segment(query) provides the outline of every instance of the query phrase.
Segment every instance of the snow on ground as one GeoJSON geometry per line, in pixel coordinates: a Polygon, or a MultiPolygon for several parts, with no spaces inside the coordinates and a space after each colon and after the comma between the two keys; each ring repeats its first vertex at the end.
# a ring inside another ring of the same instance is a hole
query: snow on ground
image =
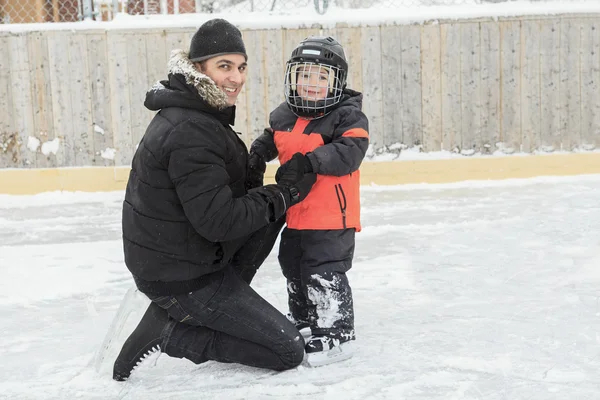
{"type": "MultiPolygon", "coordinates": [[[[0,399],[330,399],[469,399],[554,400],[600,398],[600,175],[576,177],[389,187],[363,187],[363,232],[358,234],[354,267],[349,274],[356,303],[357,352],[353,360],[316,369],[304,368],[278,373],[242,366],[210,362],[200,365],[162,355],[155,366],[146,366],[125,383],[116,383],[90,366],[123,296],[132,283],[123,262],[120,234],[120,210],[123,193],[49,193],[33,196],[0,196],[0,263],[2,274],[0,282],[0,399]]],[[[279,271],[274,251],[255,279],[253,287],[283,312],[285,308],[285,283],[279,271]]]]}

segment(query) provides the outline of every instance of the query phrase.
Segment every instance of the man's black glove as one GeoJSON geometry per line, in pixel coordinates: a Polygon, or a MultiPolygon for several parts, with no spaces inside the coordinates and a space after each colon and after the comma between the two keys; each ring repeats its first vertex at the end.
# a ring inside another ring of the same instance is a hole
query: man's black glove
{"type": "Polygon", "coordinates": [[[307,157],[299,153],[295,153],[291,159],[280,167],[276,174],[276,178],[277,184],[272,184],[260,187],[256,191],[260,192],[268,198],[271,206],[271,213],[270,220],[275,221],[284,215],[288,208],[304,200],[311,190],[317,179],[317,175],[311,172],[310,162],[307,157]]]}
{"type": "Polygon", "coordinates": [[[287,207],[288,208],[304,200],[307,196],[315,183],[317,179],[317,175],[313,173],[306,173],[308,174],[303,174],[303,176],[300,180],[295,183],[289,183],[283,179],[275,186],[280,187],[286,196],[289,192],[289,200],[287,207]]]}
{"type": "Polygon", "coordinates": [[[264,182],[264,174],[266,170],[266,163],[263,157],[256,153],[250,153],[248,159],[248,163],[247,174],[245,184],[246,190],[248,191],[251,189],[263,186],[264,182]]]}
{"type": "Polygon", "coordinates": [[[304,174],[313,172],[312,165],[308,157],[300,153],[295,153],[292,158],[278,168],[275,177],[276,182],[279,183],[283,180],[291,184],[297,182],[303,178],[304,174]]]}

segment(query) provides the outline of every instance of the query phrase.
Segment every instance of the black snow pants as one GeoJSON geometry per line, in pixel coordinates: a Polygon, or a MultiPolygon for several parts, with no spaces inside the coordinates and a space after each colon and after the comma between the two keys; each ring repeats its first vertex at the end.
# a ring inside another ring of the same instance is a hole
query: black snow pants
{"type": "Polygon", "coordinates": [[[346,273],[352,266],[355,244],[355,229],[329,230],[295,230],[287,228],[282,231],[279,254],[279,261],[283,274],[287,280],[288,304],[291,315],[297,323],[306,322],[310,325],[312,334],[316,336],[324,335],[340,339],[343,341],[355,339],[353,302],[351,290],[346,273]]]}

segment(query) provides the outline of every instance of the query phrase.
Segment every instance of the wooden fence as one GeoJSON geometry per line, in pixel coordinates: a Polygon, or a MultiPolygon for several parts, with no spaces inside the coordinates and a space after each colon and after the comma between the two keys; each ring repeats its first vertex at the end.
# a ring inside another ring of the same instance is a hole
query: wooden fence
{"type": "MultiPolygon", "coordinates": [[[[350,63],[349,86],[364,93],[364,110],[370,120],[371,143],[378,150],[419,146],[425,151],[447,150],[469,155],[474,153],[591,150],[600,146],[600,15],[567,15],[554,16],[431,22],[423,24],[352,27],[339,24],[333,29],[301,29],[245,30],[243,34],[250,58],[247,84],[238,101],[236,129],[242,132],[247,143],[262,132],[268,121],[269,111],[282,101],[283,72],[286,59],[295,45],[309,34],[334,35],[345,47],[350,63]]],[[[175,48],[187,48],[194,29],[115,30],[0,32],[0,168],[128,165],[136,146],[153,114],[143,107],[145,93],[154,81],[165,78],[168,53],[175,48]]]]}

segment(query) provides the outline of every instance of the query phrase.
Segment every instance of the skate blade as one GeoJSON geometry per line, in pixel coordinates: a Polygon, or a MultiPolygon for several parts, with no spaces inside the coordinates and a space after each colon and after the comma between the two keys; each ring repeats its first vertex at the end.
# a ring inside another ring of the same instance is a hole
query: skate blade
{"type": "Polygon", "coordinates": [[[346,342],[328,351],[319,352],[315,353],[307,353],[305,358],[305,362],[308,367],[318,367],[334,363],[343,361],[351,358],[354,354],[352,343],[346,342]]]}
{"type": "Polygon", "coordinates": [[[160,347],[159,345],[157,351],[155,346],[149,355],[144,357],[143,360],[139,361],[136,365],[133,370],[135,370],[136,374],[142,371],[147,371],[157,366],[158,360],[162,354],[160,347]]]}
{"type": "Polygon", "coordinates": [[[150,299],[142,293],[138,291],[136,287],[132,287],[126,293],[117,312],[114,317],[101,346],[95,357],[94,364],[96,372],[100,374],[107,374],[112,376],[114,362],[123,344],[142,318],[150,303],[150,299]]]}

